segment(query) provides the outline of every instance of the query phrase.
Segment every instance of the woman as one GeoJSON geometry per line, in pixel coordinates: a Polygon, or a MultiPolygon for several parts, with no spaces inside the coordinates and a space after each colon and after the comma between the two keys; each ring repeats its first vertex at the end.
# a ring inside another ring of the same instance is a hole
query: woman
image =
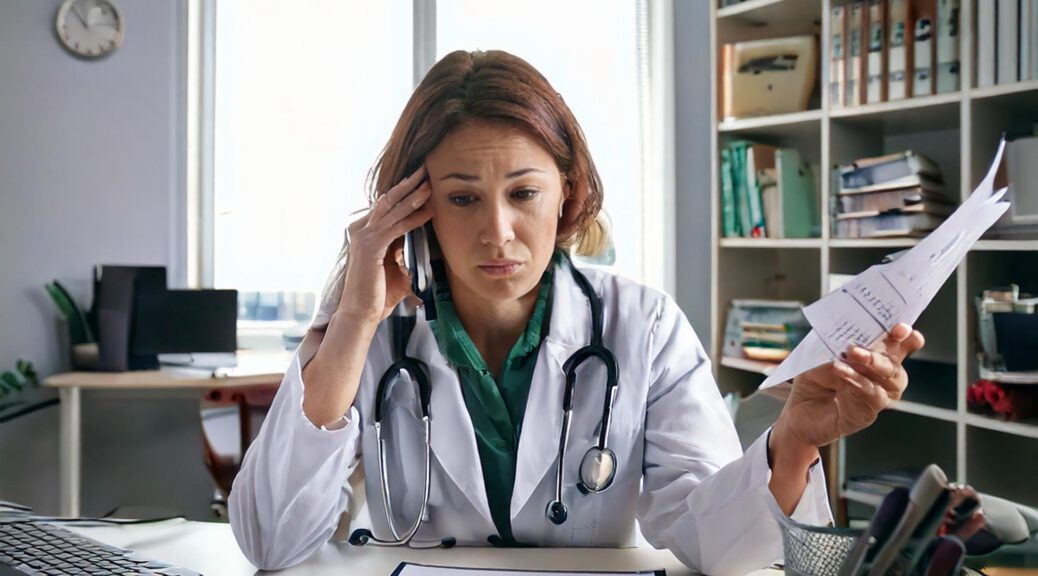
{"type": "Polygon", "coordinates": [[[596,254],[607,240],[598,220],[603,190],[579,126],[562,99],[530,64],[504,52],[458,52],[438,61],[412,95],[372,175],[376,200],[368,214],[350,225],[343,267],[333,278],[311,329],[292,362],[260,433],[245,458],[229,499],[233,531],[249,559],[262,568],[279,568],[302,561],[328,540],[352,499],[348,478],[363,457],[366,491],[375,536],[391,539],[415,523],[425,496],[423,435],[414,415],[414,386],[394,386],[386,404],[393,431],[384,463],[392,511],[384,503],[373,421],[379,379],[395,359],[388,316],[403,298],[412,298],[407,270],[401,266],[401,235],[430,222],[442,250],[444,269],[406,344],[406,354],[425,362],[431,384],[431,480],[427,509],[414,540],[478,545],[633,546],[636,518],[647,541],[669,549],[690,567],[714,574],[738,573],[763,566],[781,555],[781,539],[772,506],[807,524],[826,524],[831,518],[817,448],[867,426],[908,386],[901,359],[922,346],[922,335],[899,324],[877,350],[850,349],[844,360],[801,374],[775,424],[743,454],[702,346],[672,298],[606,272],[574,269],[565,251],[596,254]],[[606,436],[618,463],[609,490],[587,495],[576,486],[582,455],[595,444],[602,429],[606,370],[603,362],[589,361],[578,370],[560,500],[556,495],[566,360],[592,340],[591,298],[602,301],[601,339],[617,358],[618,384],[606,436]],[[584,277],[593,292],[581,290],[584,277]]]}

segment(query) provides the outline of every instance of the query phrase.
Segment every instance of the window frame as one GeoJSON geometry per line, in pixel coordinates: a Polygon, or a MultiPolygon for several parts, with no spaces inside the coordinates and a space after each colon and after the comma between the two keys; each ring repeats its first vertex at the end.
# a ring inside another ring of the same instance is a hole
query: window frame
{"type": "MultiPolygon", "coordinates": [[[[639,47],[639,73],[647,76],[641,84],[640,123],[642,127],[642,182],[644,193],[643,230],[657,232],[643,236],[641,256],[642,283],[674,295],[676,257],[674,209],[676,192],[675,177],[675,137],[673,0],[631,0],[636,3],[639,47]]],[[[181,199],[185,221],[180,224],[185,232],[183,240],[174,237],[173,242],[186,242],[179,265],[185,272],[186,286],[190,288],[212,288],[215,279],[214,182],[216,0],[188,0],[186,105],[185,176],[186,189],[181,199]]],[[[436,48],[436,0],[413,0],[413,86],[417,85],[435,62],[436,48]]],[[[239,327],[239,333],[254,329],[239,327]]]]}

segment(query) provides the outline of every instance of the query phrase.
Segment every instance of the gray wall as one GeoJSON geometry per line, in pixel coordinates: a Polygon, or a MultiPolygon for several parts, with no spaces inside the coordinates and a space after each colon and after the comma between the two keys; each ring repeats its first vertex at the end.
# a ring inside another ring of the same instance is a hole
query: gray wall
{"type": "MultiPolygon", "coordinates": [[[[184,0],[119,0],[127,25],[124,45],[101,61],[81,61],[66,53],[57,40],[53,24],[61,0],[0,0],[0,369],[12,368],[17,357],[33,361],[42,377],[69,368],[56,312],[41,286],[52,279],[61,279],[81,305],[90,305],[90,270],[94,263],[167,264],[173,286],[182,285],[183,155],[186,18],[184,0]]],[[[144,502],[156,487],[152,472],[118,468],[135,452],[164,455],[169,467],[185,469],[184,494],[163,494],[164,501],[178,507],[201,499],[203,510],[211,493],[201,463],[196,414],[192,422],[188,402],[115,402],[87,396],[84,413],[84,446],[96,445],[84,453],[84,513],[96,514],[118,504],[144,502]],[[115,481],[101,486],[111,465],[115,481]],[[165,430],[157,437],[148,429],[161,423],[165,430]]],[[[0,498],[24,501],[45,512],[57,512],[57,408],[53,408],[0,427],[0,498]]]]}
{"type": "Polygon", "coordinates": [[[710,349],[710,116],[713,112],[710,107],[709,16],[709,0],[676,0],[674,4],[676,119],[676,184],[677,240],[676,299],[685,312],[707,350],[710,349]]]}

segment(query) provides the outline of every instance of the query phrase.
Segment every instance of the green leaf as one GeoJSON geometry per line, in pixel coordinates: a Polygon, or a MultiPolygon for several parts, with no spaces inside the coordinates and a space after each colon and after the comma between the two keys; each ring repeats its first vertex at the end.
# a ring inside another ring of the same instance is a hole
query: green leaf
{"type": "Polygon", "coordinates": [[[0,380],[6,385],[9,390],[16,392],[20,392],[23,388],[20,376],[16,376],[16,373],[12,371],[6,371],[2,374],[0,374],[0,380]]]}

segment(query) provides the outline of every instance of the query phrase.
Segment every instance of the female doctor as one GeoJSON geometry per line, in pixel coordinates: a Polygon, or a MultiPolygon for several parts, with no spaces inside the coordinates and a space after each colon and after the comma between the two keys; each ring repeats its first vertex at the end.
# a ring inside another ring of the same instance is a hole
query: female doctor
{"type": "Polygon", "coordinates": [[[260,568],[277,569],[301,562],[331,538],[341,517],[353,520],[354,544],[595,546],[633,546],[636,523],[652,545],[667,548],[690,567],[711,574],[735,574],[762,567],[783,554],[773,507],[801,522],[819,525],[832,521],[817,448],[868,426],[908,385],[901,361],[924,344],[921,334],[900,324],[874,350],[852,348],[838,361],[799,375],[775,424],[743,453],[704,350],[683,313],[669,296],[604,271],[575,269],[566,252],[595,254],[607,240],[599,218],[603,189],[580,128],[561,96],[526,62],[505,52],[455,52],[435,64],[408,102],[372,174],[374,203],[369,213],[349,226],[348,239],[312,326],[293,359],[260,432],[245,457],[228,502],[233,531],[245,555],[260,568]],[[431,222],[442,252],[442,266],[408,335],[385,320],[403,299],[414,301],[407,269],[402,266],[402,234],[431,222]],[[349,477],[362,462],[370,526],[356,521],[349,477]],[[421,369],[400,370],[396,360],[416,359],[421,369]]]}

